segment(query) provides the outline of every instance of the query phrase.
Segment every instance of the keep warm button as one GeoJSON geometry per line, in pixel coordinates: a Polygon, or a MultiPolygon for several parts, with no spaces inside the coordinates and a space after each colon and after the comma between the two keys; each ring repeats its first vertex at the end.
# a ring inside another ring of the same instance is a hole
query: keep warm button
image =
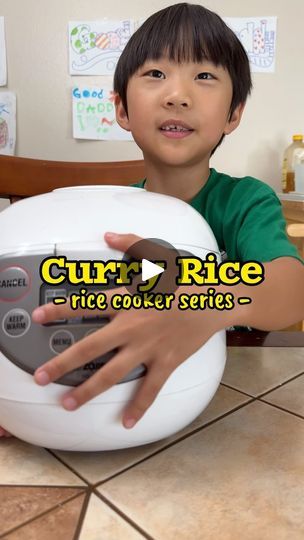
{"type": "Polygon", "coordinates": [[[50,346],[51,348],[54,353],[59,354],[69,347],[74,343],[74,337],[72,333],[68,331],[64,330],[57,330],[51,337],[50,342],[50,346]]]}
{"type": "Polygon", "coordinates": [[[8,336],[13,337],[20,337],[24,335],[29,329],[31,324],[31,320],[29,314],[25,310],[21,309],[13,309],[6,314],[2,322],[2,327],[4,331],[8,336]]]}
{"type": "Polygon", "coordinates": [[[0,300],[5,301],[15,301],[19,299],[24,296],[29,289],[30,283],[29,277],[27,273],[23,268],[15,266],[11,266],[4,269],[0,271],[0,300]]]}

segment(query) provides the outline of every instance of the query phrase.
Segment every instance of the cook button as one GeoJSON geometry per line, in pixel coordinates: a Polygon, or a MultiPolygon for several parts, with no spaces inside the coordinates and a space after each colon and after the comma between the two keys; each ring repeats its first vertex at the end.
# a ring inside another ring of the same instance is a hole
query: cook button
{"type": "Polygon", "coordinates": [[[74,343],[74,337],[72,333],[68,331],[64,330],[58,330],[51,336],[50,341],[50,347],[55,354],[59,354],[69,347],[74,343]]]}
{"type": "Polygon", "coordinates": [[[30,280],[28,275],[26,271],[22,268],[15,266],[11,266],[13,267],[8,267],[0,271],[0,300],[6,301],[4,300],[12,301],[17,300],[23,296],[29,289],[30,284],[30,280]]]}
{"type": "Polygon", "coordinates": [[[3,319],[2,324],[3,331],[10,337],[20,337],[23,335],[29,330],[31,323],[30,315],[26,311],[22,309],[13,309],[7,313],[3,319]]]}

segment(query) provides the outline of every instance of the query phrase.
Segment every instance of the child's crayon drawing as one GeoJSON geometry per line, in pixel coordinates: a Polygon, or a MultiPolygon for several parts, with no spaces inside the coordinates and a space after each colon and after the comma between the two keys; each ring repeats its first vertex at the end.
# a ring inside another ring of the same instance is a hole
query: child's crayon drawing
{"type": "Polygon", "coordinates": [[[130,20],[114,21],[69,22],[69,43],[70,75],[113,75],[118,59],[127,42],[134,31],[134,21],[130,20]]]}
{"type": "Polygon", "coordinates": [[[255,17],[253,18],[224,18],[226,23],[235,33],[242,43],[248,55],[252,72],[275,72],[275,56],[276,34],[276,27],[277,17],[255,17]]]}
{"type": "Polygon", "coordinates": [[[7,83],[7,75],[6,56],[5,36],[4,25],[4,17],[0,17],[0,86],[5,86],[7,83]]]}
{"type": "Polygon", "coordinates": [[[132,135],[124,130],[117,124],[115,116],[114,97],[114,93],[110,87],[86,87],[74,87],[72,91],[73,107],[73,134],[74,138],[97,140],[124,140],[133,141],[132,135]]]}
{"type": "Polygon", "coordinates": [[[14,155],[15,148],[16,134],[16,97],[14,93],[10,92],[0,92],[0,154],[7,155],[14,155]]]}

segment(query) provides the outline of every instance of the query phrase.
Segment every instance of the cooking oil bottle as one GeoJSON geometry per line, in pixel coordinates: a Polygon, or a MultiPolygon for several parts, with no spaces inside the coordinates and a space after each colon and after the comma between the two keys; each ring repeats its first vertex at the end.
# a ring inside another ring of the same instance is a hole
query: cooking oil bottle
{"type": "Polygon", "coordinates": [[[282,172],[282,192],[287,193],[295,190],[295,166],[297,155],[303,153],[304,149],[303,134],[296,134],[292,136],[293,142],[287,147],[284,153],[283,159],[282,172]]]}

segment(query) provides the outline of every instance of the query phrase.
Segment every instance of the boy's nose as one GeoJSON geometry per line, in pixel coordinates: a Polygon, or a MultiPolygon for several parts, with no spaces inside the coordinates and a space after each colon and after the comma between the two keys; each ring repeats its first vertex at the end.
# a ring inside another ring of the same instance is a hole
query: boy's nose
{"type": "Polygon", "coordinates": [[[190,104],[190,100],[186,99],[171,99],[166,102],[166,106],[170,108],[175,106],[176,107],[189,108],[190,104]]]}
{"type": "Polygon", "coordinates": [[[165,99],[164,102],[165,107],[171,108],[175,107],[188,108],[191,106],[191,102],[190,98],[186,97],[176,96],[170,96],[165,99]]]}
{"type": "Polygon", "coordinates": [[[183,108],[187,108],[191,107],[191,99],[187,92],[183,89],[182,88],[178,89],[177,87],[171,90],[171,92],[166,94],[163,101],[164,106],[168,108],[174,108],[172,107],[183,108]]]}

